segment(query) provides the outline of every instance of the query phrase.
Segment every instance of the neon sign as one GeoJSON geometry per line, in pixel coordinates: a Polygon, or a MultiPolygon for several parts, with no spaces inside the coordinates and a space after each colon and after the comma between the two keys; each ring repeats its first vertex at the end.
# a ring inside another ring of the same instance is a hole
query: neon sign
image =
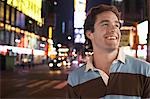
{"type": "Polygon", "coordinates": [[[7,0],[7,4],[8,4],[13,7],[22,12],[28,16],[32,18],[40,23],[42,23],[41,12],[42,4],[42,0],[7,0]]]}
{"type": "Polygon", "coordinates": [[[85,13],[86,5],[86,0],[74,0],[74,10],[75,8],[74,15],[74,30],[75,38],[74,42],[77,43],[84,43],[85,41],[84,31],[84,27],[83,27],[86,16],[86,11],[85,13]]]}

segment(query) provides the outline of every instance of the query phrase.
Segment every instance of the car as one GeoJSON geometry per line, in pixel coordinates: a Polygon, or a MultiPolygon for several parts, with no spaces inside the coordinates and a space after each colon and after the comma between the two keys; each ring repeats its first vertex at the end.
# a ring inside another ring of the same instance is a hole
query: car
{"type": "Polygon", "coordinates": [[[62,64],[64,69],[68,69],[71,68],[71,64],[70,60],[66,60],[68,59],[64,60],[63,59],[62,64]]]}
{"type": "Polygon", "coordinates": [[[50,60],[48,64],[50,70],[60,70],[62,65],[62,62],[61,61],[57,59],[52,59],[54,60],[50,60]]]}

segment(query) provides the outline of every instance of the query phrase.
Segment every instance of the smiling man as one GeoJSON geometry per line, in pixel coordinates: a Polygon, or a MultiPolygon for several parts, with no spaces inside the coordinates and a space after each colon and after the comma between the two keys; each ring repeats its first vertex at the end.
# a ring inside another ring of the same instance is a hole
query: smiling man
{"type": "Polygon", "coordinates": [[[106,5],[102,4],[100,5],[92,8],[89,12],[85,21],[84,28],[85,33],[86,37],[86,43],[90,51],[92,50],[93,51],[93,55],[89,57],[86,64],[70,73],[68,77],[68,97],[70,98],[91,99],[95,98],[110,99],[135,99],[150,98],[150,64],[147,62],[125,55],[119,46],[120,41],[121,37],[120,27],[121,27],[119,22],[120,18],[120,15],[116,7],[111,5],[106,5]]]}

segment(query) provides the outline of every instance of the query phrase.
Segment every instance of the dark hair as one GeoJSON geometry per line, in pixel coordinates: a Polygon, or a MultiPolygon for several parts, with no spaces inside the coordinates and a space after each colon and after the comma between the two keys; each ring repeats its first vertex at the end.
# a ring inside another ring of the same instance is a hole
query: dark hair
{"type": "MultiPolygon", "coordinates": [[[[119,20],[120,18],[120,14],[118,10],[115,6],[111,5],[101,4],[97,6],[91,8],[87,14],[87,18],[85,19],[84,28],[84,32],[85,34],[87,30],[91,30],[89,31],[94,32],[94,26],[96,18],[97,15],[103,12],[107,11],[111,11],[116,15],[119,20]]],[[[85,45],[85,49],[88,51],[92,52],[93,50],[93,49],[92,45],[91,40],[86,37],[86,33],[85,36],[85,40],[86,38],[85,45]]]]}

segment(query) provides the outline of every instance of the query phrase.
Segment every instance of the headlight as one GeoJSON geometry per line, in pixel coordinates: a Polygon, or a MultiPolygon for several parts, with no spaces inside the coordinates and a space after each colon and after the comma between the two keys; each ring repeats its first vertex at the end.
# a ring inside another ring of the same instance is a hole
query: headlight
{"type": "Polygon", "coordinates": [[[56,64],[57,60],[56,59],[53,60],[56,64]]]}
{"type": "Polygon", "coordinates": [[[49,67],[53,67],[53,63],[49,63],[49,67]]]}
{"type": "Polygon", "coordinates": [[[57,66],[60,67],[61,67],[61,63],[57,63],[57,66]]]}

